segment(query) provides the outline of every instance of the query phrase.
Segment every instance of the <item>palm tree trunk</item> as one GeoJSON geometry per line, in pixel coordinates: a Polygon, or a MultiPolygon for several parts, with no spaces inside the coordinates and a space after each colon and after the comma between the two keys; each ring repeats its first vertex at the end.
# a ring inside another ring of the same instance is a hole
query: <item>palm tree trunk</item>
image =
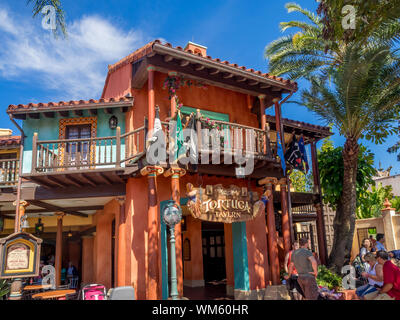
{"type": "Polygon", "coordinates": [[[359,147],[357,139],[351,138],[347,138],[342,154],[343,154],[344,171],[343,180],[343,186],[342,193],[339,200],[334,221],[334,238],[332,250],[328,260],[329,267],[340,273],[342,266],[350,261],[350,257],[355,226],[356,212],[356,201],[357,197],[356,192],[356,182],[358,161],[359,147]]]}

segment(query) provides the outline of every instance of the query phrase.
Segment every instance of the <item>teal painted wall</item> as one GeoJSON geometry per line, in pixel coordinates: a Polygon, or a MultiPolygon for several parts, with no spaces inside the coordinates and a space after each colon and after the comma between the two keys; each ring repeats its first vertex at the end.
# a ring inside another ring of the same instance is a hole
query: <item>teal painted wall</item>
{"type": "MultiPolygon", "coordinates": [[[[23,173],[27,173],[31,172],[32,158],[32,140],[34,132],[38,132],[38,140],[55,140],[59,139],[59,119],[80,118],[79,116],[74,116],[71,111],[69,117],[61,117],[57,112],[54,118],[47,118],[42,114],[40,115],[40,119],[31,119],[27,117],[27,119],[23,121],[23,127],[26,137],[24,142],[23,165],[23,173]]],[[[98,110],[97,119],[97,137],[115,136],[116,130],[110,129],[108,123],[109,119],[112,115],[106,113],[102,110],[98,110]]],[[[115,115],[118,119],[118,125],[121,129],[121,134],[125,133],[125,114],[115,108],[113,115],[115,115]]],[[[125,146],[124,139],[121,140],[121,158],[125,152],[125,146]]],[[[82,117],[93,117],[85,110],[82,117]]],[[[96,160],[98,160],[99,151],[103,151],[97,147],[96,152],[96,160]]],[[[115,161],[115,147],[113,147],[113,158],[115,161]]],[[[108,145],[107,150],[109,155],[111,155],[110,148],[108,145]]],[[[107,166],[101,166],[105,168],[107,166]]]]}
{"type": "Polygon", "coordinates": [[[234,270],[234,283],[235,289],[250,291],[249,275],[248,266],[247,245],[246,228],[246,224],[247,223],[243,222],[232,223],[233,256],[234,270]]]}

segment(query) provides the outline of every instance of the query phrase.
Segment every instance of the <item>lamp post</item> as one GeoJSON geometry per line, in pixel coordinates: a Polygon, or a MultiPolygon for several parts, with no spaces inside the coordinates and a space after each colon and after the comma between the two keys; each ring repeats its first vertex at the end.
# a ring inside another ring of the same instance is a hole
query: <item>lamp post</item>
{"type": "Polygon", "coordinates": [[[177,280],[176,271],[176,262],[175,239],[175,225],[181,222],[182,216],[182,211],[179,205],[173,200],[169,200],[163,212],[163,220],[166,225],[170,228],[170,237],[171,251],[170,249],[171,257],[171,296],[172,300],[178,300],[177,280]]]}

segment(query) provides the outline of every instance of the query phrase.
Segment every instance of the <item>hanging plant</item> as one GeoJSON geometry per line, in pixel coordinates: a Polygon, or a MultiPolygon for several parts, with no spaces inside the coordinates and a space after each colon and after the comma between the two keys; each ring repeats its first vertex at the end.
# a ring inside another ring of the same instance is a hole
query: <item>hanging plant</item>
{"type": "MultiPolygon", "coordinates": [[[[175,99],[177,111],[178,112],[183,105],[180,101],[177,92],[181,87],[190,87],[193,85],[200,88],[206,88],[206,86],[200,82],[194,81],[187,79],[182,76],[172,76],[168,75],[165,79],[163,85],[163,90],[167,89],[168,91],[168,96],[170,101],[173,97],[175,99]]],[[[176,116],[175,114],[174,119],[176,116]]]]}

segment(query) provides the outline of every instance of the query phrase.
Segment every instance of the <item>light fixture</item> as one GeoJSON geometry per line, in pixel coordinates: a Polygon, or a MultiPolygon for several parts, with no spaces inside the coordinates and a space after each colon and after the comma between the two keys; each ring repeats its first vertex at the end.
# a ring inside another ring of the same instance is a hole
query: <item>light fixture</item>
{"type": "Polygon", "coordinates": [[[27,216],[25,215],[23,216],[22,216],[20,220],[21,222],[20,228],[21,230],[24,229],[30,228],[29,224],[27,220],[27,216]]]}
{"type": "Polygon", "coordinates": [[[168,200],[165,208],[163,212],[163,219],[164,223],[170,227],[174,227],[177,224],[181,222],[182,216],[182,212],[181,207],[177,204],[176,204],[174,200],[168,200]]]}
{"type": "Polygon", "coordinates": [[[67,235],[68,237],[72,237],[73,233],[72,235],[71,227],[70,230],[68,234],[67,235]]]}
{"type": "Polygon", "coordinates": [[[35,225],[35,232],[38,236],[39,235],[42,233],[43,233],[44,229],[44,224],[41,222],[41,218],[39,217],[38,221],[35,225]]]}
{"type": "Polygon", "coordinates": [[[110,117],[109,122],[109,128],[112,129],[116,129],[116,128],[118,124],[118,118],[114,115],[110,117]]]}
{"type": "Polygon", "coordinates": [[[163,211],[163,220],[166,225],[170,227],[170,249],[171,257],[170,262],[171,260],[171,296],[172,300],[178,300],[179,294],[177,288],[176,263],[176,259],[175,236],[175,225],[181,222],[182,216],[182,211],[181,207],[177,204],[172,200],[168,200],[164,210],[163,211]]]}

